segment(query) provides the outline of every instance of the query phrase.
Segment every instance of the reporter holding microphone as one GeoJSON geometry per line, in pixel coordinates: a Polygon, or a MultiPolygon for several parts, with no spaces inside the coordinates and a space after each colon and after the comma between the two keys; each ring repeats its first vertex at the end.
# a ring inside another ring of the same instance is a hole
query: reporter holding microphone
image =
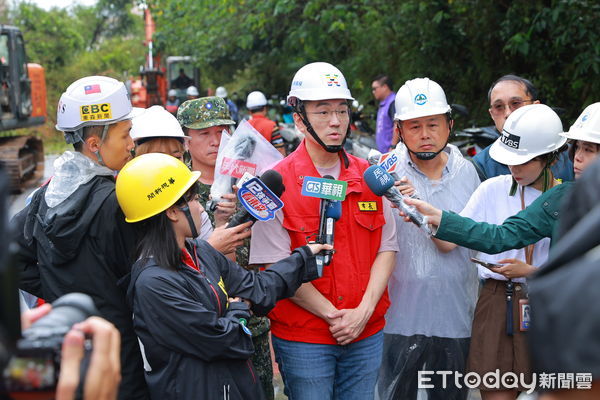
{"type": "Polygon", "coordinates": [[[180,161],[170,156],[156,153],[141,155],[130,162],[121,170],[116,187],[117,198],[128,223],[134,223],[140,233],[138,245],[138,260],[133,266],[127,297],[134,314],[133,322],[143,355],[146,381],[153,399],[264,399],[264,394],[250,358],[254,352],[251,334],[246,324],[252,312],[265,315],[279,299],[292,296],[300,285],[318,277],[314,254],[324,250],[332,250],[331,246],[315,244],[299,247],[288,257],[275,264],[270,270],[259,273],[248,271],[231,261],[202,240],[189,240],[196,237],[199,228],[201,207],[195,186],[200,172],[192,172],[180,161]]]}

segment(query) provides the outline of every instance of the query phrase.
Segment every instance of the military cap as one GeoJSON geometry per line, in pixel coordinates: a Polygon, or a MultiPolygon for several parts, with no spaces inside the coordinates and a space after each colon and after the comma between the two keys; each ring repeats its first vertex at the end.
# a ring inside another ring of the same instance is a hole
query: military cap
{"type": "Polygon", "coordinates": [[[231,118],[226,102],[222,98],[215,96],[210,96],[186,101],[178,108],[177,115],[177,119],[182,126],[192,129],[204,129],[215,126],[224,125],[234,125],[235,123],[231,118]]]}

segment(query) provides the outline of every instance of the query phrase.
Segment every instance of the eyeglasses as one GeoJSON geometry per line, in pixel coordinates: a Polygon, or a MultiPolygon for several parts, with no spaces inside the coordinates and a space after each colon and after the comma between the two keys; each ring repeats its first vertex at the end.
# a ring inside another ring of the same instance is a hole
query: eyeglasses
{"type": "Polygon", "coordinates": [[[380,88],[382,86],[374,86],[373,88],[372,86],[372,90],[371,88],[372,92],[373,92],[380,88]]]}
{"type": "Polygon", "coordinates": [[[500,103],[496,103],[491,106],[491,112],[496,115],[499,115],[505,112],[507,105],[511,112],[521,107],[527,103],[531,103],[534,101],[532,100],[518,100],[514,99],[516,100],[511,100],[508,104],[500,103]]]}
{"type": "Polygon", "coordinates": [[[308,112],[308,114],[310,114],[314,115],[316,120],[323,121],[329,121],[333,115],[335,113],[338,119],[341,120],[345,120],[349,119],[349,113],[348,109],[342,109],[340,110],[328,111],[308,112]]]}

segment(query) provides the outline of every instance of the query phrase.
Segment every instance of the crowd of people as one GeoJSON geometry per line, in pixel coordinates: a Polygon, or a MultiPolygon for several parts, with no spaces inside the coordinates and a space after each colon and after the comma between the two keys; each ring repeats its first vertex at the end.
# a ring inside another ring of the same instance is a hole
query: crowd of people
{"type": "MultiPolygon", "coordinates": [[[[267,98],[259,90],[248,94],[249,124],[284,157],[271,168],[280,174],[285,189],[280,197],[284,205],[271,220],[228,225],[240,206],[233,188],[216,203],[210,198],[222,138],[234,135],[239,118],[222,86],[215,95],[198,98],[198,90],[181,76],[177,84],[187,89],[188,99],[180,105],[172,91],[164,108],[133,109],[123,82],[97,75],[76,80],[60,97],[56,126],[74,148],[56,159],[54,176],[34,193],[29,204],[13,218],[21,290],[47,304],[72,291],[91,295],[103,319],[88,320],[67,335],[63,356],[69,372],[80,358],[84,334],[113,339],[110,346],[97,346],[115,356],[92,358],[92,364],[111,373],[92,375],[84,398],[155,399],[274,399],[271,345],[289,399],[415,399],[422,388],[430,399],[467,399],[469,388],[479,388],[483,400],[516,399],[541,374],[571,374],[572,386],[535,386],[547,398],[594,398],[600,393],[596,330],[598,315],[579,316],[581,338],[566,338],[567,323],[555,335],[579,342],[558,364],[546,353],[562,349],[547,328],[564,313],[576,314],[584,311],[547,309],[548,283],[567,263],[592,274],[590,254],[598,243],[589,238],[577,253],[560,244],[593,231],[596,191],[582,192],[590,201],[576,210],[577,218],[563,218],[584,186],[572,180],[596,182],[600,147],[600,102],[588,106],[568,130],[554,110],[541,103],[533,83],[519,76],[505,75],[491,85],[488,95],[490,115],[501,137],[471,161],[449,142],[454,120],[443,87],[429,78],[410,79],[394,93],[392,80],[383,74],[373,79],[372,90],[380,105],[377,118],[378,150],[397,156],[395,190],[410,195],[404,201],[424,215],[434,234],[429,236],[386,198],[375,195],[362,177],[370,163],[346,152],[343,145],[350,132],[350,104],[354,99],[342,71],[327,62],[313,62],[300,68],[291,81],[287,103],[293,110],[293,125],[305,137],[296,150],[287,155],[276,124],[267,118],[267,98]],[[323,211],[320,198],[305,195],[305,178],[325,178],[346,183],[332,247],[318,239],[323,211]],[[483,377],[490,373],[515,376],[513,381],[498,377],[492,384],[483,377]],[[333,252],[330,264],[321,269],[320,256],[333,252]],[[458,378],[466,374],[481,377],[476,385],[458,378]]],[[[70,399],[74,381],[64,372],[58,394],[70,399]]],[[[564,295],[565,303],[581,308],[576,296],[564,295]]]]}

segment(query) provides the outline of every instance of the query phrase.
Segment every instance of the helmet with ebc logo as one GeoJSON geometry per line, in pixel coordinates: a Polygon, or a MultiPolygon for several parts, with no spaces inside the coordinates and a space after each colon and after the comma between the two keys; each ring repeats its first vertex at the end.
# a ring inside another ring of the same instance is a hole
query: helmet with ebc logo
{"type": "Polygon", "coordinates": [[[65,132],[74,131],[86,126],[99,125],[106,125],[132,118],[139,113],[132,105],[130,98],[124,83],[112,78],[103,76],[89,76],[78,80],[71,84],[61,96],[57,110],[57,129],[65,132]]]}

